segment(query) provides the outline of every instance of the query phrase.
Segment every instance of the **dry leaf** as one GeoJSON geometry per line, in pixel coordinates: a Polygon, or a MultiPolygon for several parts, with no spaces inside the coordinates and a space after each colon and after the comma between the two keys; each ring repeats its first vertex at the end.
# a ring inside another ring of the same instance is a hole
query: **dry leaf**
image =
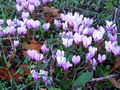
{"type": "MultiPolygon", "coordinates": [[[[41,49],[42,44],[34,40],[32,40],[31,39],[30,44],[26,43],[25,42],[22,46],[23,49],[28,49],[34,50],[33,49],[38,51],[38,53],[41,49]]],[[[26,57],[27,57],[27,51],[25,50],[23,52],[23,56],[26,57]]]]}
{"type": "Polygon", "coordinates": [[[10,81],[11,78],[10,79],[9,72],[11,72],[12,75],[13,77],[16,81],[19,81],[19,78],[22,75],[18,73],[18,74],[14,75],[15,72],[17,71],[14,69],[11,68],[10,71],[7,68],[2,68],[0,69],[0,78],[2,78],[2,80],[6,79],[10,81]],[[14,75],[14,76],[13,75],[14,75]]]}
{"type": "Polygon", "coordinates": [[[26,43],[25,42],[22,46],[23,49],[31,49],[32,50],[33,49],[38,51],[41,50],[41,46],[43,45],[38,42],[34,40],[32,40],[31,39],[30,44],[26,43]]]}
{"type": "Polygon", "coordinates": [[[61,17],[60,16],[59,9],[54,9],[54,7],[44,6],[43,8],[43,12],[47,12],[52,13],[53,16],[57,18],[61,17]]]}
{"type": "Polygon", "coordinates": [[[115,88],[119,88],[120,90],[120,83],[118,82],[113,78],[109,78],[109,81],[117,87],[115,88]]]}
{"type": "Polygon", "coordinates": [[[53,18],[51,14],[49,12],[47,15],[46,13],[45,20],[47,22],[52,23],[53,22],[53,18]]]}
{"type": "Polygon", "coordinates": [[[110,73],[118,67],[120,66],[120,58],[118,59],[117,59],[115,63],[112,67],[109,72],[110,73]]]}
{"type": "Polygon", "coordinates": [[[30,73],[30,69],[28,68],[28,64],[23,64],[25,65],[19,64],[18,66],[22,68],[24,71],[24,75],[28,75],[30,73]]]}
{"type": "Polygon", "coordinates": [[[16,55],[12,52],[9,57],[9,59],[8,59],[11,64],[12,62],[12,61],[16,55]]]}

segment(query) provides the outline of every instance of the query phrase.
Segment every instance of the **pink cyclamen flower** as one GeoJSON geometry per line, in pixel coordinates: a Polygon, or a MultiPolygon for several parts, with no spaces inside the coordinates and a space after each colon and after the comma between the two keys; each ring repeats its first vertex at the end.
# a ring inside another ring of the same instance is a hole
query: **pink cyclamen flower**
{"type": "Polygon", "coordinates": [[[47,0],[42,0],[42,4],[46,4],[47,2],[47,0]]]}
{"type": "Polygon", "coordinates": [[[1,26],[4,22],[4,20],[2,19],[0,19],[0,24],[1,26]]]}
{"type": "Polygon", "coordinates": [[[29,4],[28,7],[29,12],[33,13],[31,12],[33,12],[35,7],[33,6],[35,5],[29,4]]]}
{"type": "Polygon", "coordinates": [[[57,58],[56,58],[58,66],[60,67],[66,62],[66,58],[64,57],[57,56],[57,58]]]}
{"type": "Polygon", "coordinates": [[[39,62],[42,58],[43,60],[43,54],[39,54],[36,50],[28,50],[27,53],[30,58],[36,60],[36,62],[39,62]]]}
{"type": "Polygon", "coordinates": [[[37,9],[40,5],[40,1],[36,0],[34,3],[34,4],[37,9]]]}
{"type": "Polygon", "coordinates": [[[95,66],[96,65],[98,64],[96,60],[94,59],[96,58],[94,58],[90,60],[91,65],[95,66]]]}
{"type": "Polygon", "coordinates": [[[50,27],[50,23],[44,23],[42,26],[45,31],[47,31],[50,27]]]}
{"type": "Polygon", "coordinates": [[[16,3],[19,4],[21,3],[21,0],[16,0],[16,3]]]}
{"type": "Polygon", "coordinates": [[[86,49],[89,45],[90,45],[92,41],[92,37],[90,36],[91,37],[83,36],[83,40],[82,38],[83,42],[83,44],[86,49]]]}
{"type": "Polygon", "coordinates": [[[98,54],[98,60],[101,64],[106,58],[106,55],[104,55],[98,54]]]}
{"type": "Polygon", "coordinates": [[[39,73],[34,70],[32,70],[31,72],[32,74],[32,78],[33,76],[34,80],[38,80],[40,78],[39,73]]]}
{"type": "Polygon", "coordinates": [[[26,1],[22,1],[21,4],[22,9],[27,8],[28,8],[28,4],[30,4],[26,1]]]}
{"type": "Polygon", "coordinates": [[[108,36],[111,42],[117,41],[117,34],[113,35],[109,33],[108,36]]]}
{"type": "Polygon", "coordinates": [[[76,44],[78,44],[83,41],[82,40],[83,35],[78,34],[80,33],[75,33],[73,38],[75,43],[76,44]]]}
{"type": "Polygon", "coordinates": [[[41,24],[40,21],[36,20],[37,21],[32,21],[31,24],[32,27],[36,29],[37,27],[38,29],[41,24]]]}
{"type": "Polygon", "coordinates": [[[116,45],[118,46],[114,46],[112,49],[112,51],[115,56],[120,54],[120,46],[116,45]]]}
{"type": "Polygon", "coordinates": [[[106,23],[106,29],[108,30],[112,30],[116,25],[115,23],[114,25],[112,21],[105,21],[106,23]]]}
{"type": "Polygon", "coordinates": [[[9,34],[14,34],[16,32],[16,28],[14,26],[10,26],[9,28],[9,32],[8,30],[9,34]]]}
{"type": "Polygon", "coordinates": [[[19,44],[19,41],[18,40],[14,40],[13,46],[14,45],[16,48],[19,44]]]}
{"type": "Polygon", "coordinates": [[[17,31],[20,36],[22,34],[26,34],[27,32],[27,31],[26,27],[19,27],[18,26],[17,31]]]}
{"type": "Polygon", "coordinates": [[[7,21],[7,25],[10,26],[14,26],[15,23],[12,21],[10,20],[12,19],[8,19],[7,21]]]}
{"type": "Polygon", "coordinates": [[[67,38],[71,39],[72,37],[73,39],[73,32],[69,31],[66,33],[67,38]]]}
{"type": "Polygon", "coordinates": [[[29,16],[29,12],[22,12],[22,16],[23,20],[24,18],[28,18],[29,16]]]}
{"type": "Polygon", "coordinates": [[[60,27],[61,25],[61,24],[60,20],[54,20],[54,23],[56,27],[60,27]]]}
{"type": "Polygon", "coordinates": [[[111,52],[112,48],[113,48],[112,43],[111,41],[105,41],[105,48],[107,52],[111,52]]]}
{"type": "Polygon", "coordinates": [[[92,35],[95,42],[98,42],[101,38],[102,40],[103,34],[100,32],[102,31],[94,30],[93,35],[92,35]]]}
{"type": "Polygon", "coordinates": [[[62,26],[63,30],[67,30],[68,28],[67,22],[63,23],[62,22],[62,26]]]}
{"type": "Polygon", "coordinates": [[[18,4],[16,4],[16,8],[19,13],[22,9],[22,7],[18,4]]]}
{"type": "Polygon", "coordinates": [[[97,51],[97,47],[95,47],[89,46],[89,52],[96,53],[97,51]]]}
{"type": "Polygon", "coordinates": [[[41,48],[42,52],[45,53],[49,51],[49,50],[44,43],[41,48]]]}
{"type": "Polygon", "coordinates": [[[42,70],[40,70],[39,75],[46,75],[44,76],[40,76],[42,77],[42,81],[45,82],[47,82],[48,78],[47,79],[48,73],[48,71],[42,70]]]}
{"type": "Polygon", "coordinates": [[[70,47],[72,45],[73,41],[73,39],[63,38],[62,37],[63,44],[66,48],[70,47]]]}
{"type": "Polygon", "coordinates": [[[86,54],[86,60],[89,60],[93,58],[95,54],[95,53],[90,52],[86,54]]]}
{"type": "Polygon", "coordinates": [[[90,27],[88,26],[92,25],[93,21],[93,19],[88,18],[84,17],[84,19],[83,19],[85,27],[90,27]]]}
{"type": "Polygon", "coordinates": [[[61,66],[65,69],[63,70],[68,70],[70,66],[71,68],[72,66],[72,64],[68,61],[66,62],[61,66]]]}
{"type": "Polygon", "coordinates": [[[57,58],[58,56],[63,57],[64,57],[64,52],[65,51],[57,50],[56,54],[57,58]]]}
{"type": "Polygon", "coordinates": [[[77,56],[75,54],[72,58],[72,62],[76,65],[78,64],[81,58],[79,57],[81,56],[77,56]]]}

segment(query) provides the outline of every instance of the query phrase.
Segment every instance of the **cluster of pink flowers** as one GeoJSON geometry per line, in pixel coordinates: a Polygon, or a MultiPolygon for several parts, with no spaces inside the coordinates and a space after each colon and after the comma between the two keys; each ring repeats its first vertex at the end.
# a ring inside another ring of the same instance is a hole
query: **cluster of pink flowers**
{"type": "MultiPolygon", "coordinates": [[[[29,49],[27,52],[28,55],[31,59],[36,61],[37,62],[38,62],[44,58],[44,55],[43,54],[38,52],[39,51],[33,50],[35,49],[31,50],[29,49]]],[[[50,50],[45,46],[47,45],[43,44],[43,47],[42,45],[41,49],[44,54],[50,50]]]]}
{"type": "Polygon", "coordinates": [[[65,69],[63,70],[68,70],[70,66],[71,68],[72,66],[72,64],[68,61],[66,61],[66,58],[64,56],[64,51],[57,50],[56,55],[57,64],[59,67],[63,67],[65,69]]]}
{"type": "MultiPolygon", "coordinates": [[[[63,70],[68,70],[70,66],[71,68],[73,65],[69,62],[71,61],[67,61],[66,58],[65,56],[64,58],[64,51],[58,50],[57,50],[56,54],[56,58],[57,64],[59,67],[63,67],[65,69],[63,70]]],[[[80,62],[80,58],[81,59],[79,55],[78,56],[74,55],[72,58],[72,61],[74,65],[76,65],[80,62]]]]}
{"type": "Polygon", "coordinates": [[[45,4],[48,2],[52,2],[54,0],[42,0],[42,3],[45,4]]]}
{"type": "MultiPolygon", "coordinates": [[[[105,48],[107,53],[111,53],[111,52],[115,55],[120,55],[120,46],[117,45],[117,33],[116,33],[117,31],[116,24],[115,24],[111,21],[112,22],[106,21],[106,26],[105,28],[101,26],[97,26],[97,28],[92,27],[93,21],[94,20],[89,18],[82,16],[84,15],[78,15],[80,14],[75,12],[74,14],[70,13],[69,13],[65,15],[66,14],[61,14],[62,23],[60,20],[54,20],[54,25],[57,27],[62,27],[64,31],[61,33],[60,34],[61,38],[62,36],[62,44],[67,48],[69,48],[73,43],[78,44],[82,44],[84,48],[88,49],[89,52],[85,55],[86,60],[90,61],[91,65],[97,65],[98,62],[101,63],[106,59],[106,55],[104,54],[102,55],[101,53],[97,53],[98,47],[94,47],[91,45],[93,41],[94,42],[95,42],[97,46],[100,42],[101,44],[105,43],[105,47],[103,48],[105,48]],[[105,31],[106,33],[107,31],[108,35],[109,41],[104,41],[105,39],[104,40],[104,35],[106,35],[105,31]]],[[[63,57],[63,61],[65,61],[64,59],[63,57]]]]}
{"type": "Polygon", "coordinates": [[[35,9],[35,6],[37,9],[40,5],[40,1],[38,0],[16,0],[17,4],[16,5],[17,11],[20,12],[21,10],[28,9],[28,11],[32,13],[35,9]]]}
{"type": "Polygon", "coordinates": [[[38,63],[42,58],[43,60],[44,55],[43,57],[43,54],[39,54],[36,50],[28,50],[27,53],[30,58],[37,61],[38,63]]]}
{"type": "Polygon", "coordinates": [[[31,70],[32,76],[34,79],[35,80],[39,80],[41,77],[43,82],[47,82],[48,78],[47,79],[48,73],[48,72],[44,70],[40,70],[39,72],[34,71],[36,70],[31,70]]]}

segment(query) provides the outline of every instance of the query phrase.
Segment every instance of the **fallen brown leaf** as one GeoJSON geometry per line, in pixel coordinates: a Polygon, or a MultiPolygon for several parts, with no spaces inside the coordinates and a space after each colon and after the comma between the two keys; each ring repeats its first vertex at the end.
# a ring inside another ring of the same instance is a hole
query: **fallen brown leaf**
{"type": "Polygon", "coordinates": [[[119,88],[120,90],[120,83],[115,80],[115,78],[109,78],[109,81],[117,87],[115,88],[119,88]]]}
{"type": "Polygon", "coordinates": [[[33,49],[38,51],[42,49],[41,48],[42,44],[34,40],[32,40],[31,39],[30,44],[26,43],[25,42],[22,46],[23,49],[31,49],[32,50],[33,49]]]}
{"type": "Polygon", "coordinates": [[[117,59],[115,63],[112,67],[109,72],[110,73],[118,67],[120,66],[120,58],[118,59],[117,59]]]}

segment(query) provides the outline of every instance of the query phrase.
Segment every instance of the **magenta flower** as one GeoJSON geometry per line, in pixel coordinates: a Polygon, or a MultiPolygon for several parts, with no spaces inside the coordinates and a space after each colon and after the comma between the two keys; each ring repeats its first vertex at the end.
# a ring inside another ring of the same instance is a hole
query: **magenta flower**
{"type": "Polygon", "coordinates": [[[104,55],[98,54],[98,60],[101,64],[106,58],[106,55],[104,55]]]}
{"type": "Polygon", "coordinates": [[[18,4],[16,4],[16,8],[19,13],[22,9],[22,7],[18,4]]]}
{"type": "Polygon", "coordinates": [[[47,3],[47,0],[42,0],[42,3],[45,4],[47,3]]]}
{"type": "Polygon", "coordinates": [[[72,62],[76,65],[78,64],[81,58],[79,57],[81,56],[77,56],[75,54],[72,58],[72,62]]]}
{"type": "Polygon", "coordinates": [[[103,35],[100,31],[96,30],[94,30],[93,35],[92,35],[95,42],[98,42],[101,38],[102,40],[103,35]]]}
{"type": "Polygon", "coordinates": [[[9,28],[9,32],[8,30],[9,34],[14,34],[16,32],[16,28],[14,26],[10,26],[9,28]]]}
{"type": "Polygon", "coordinates": [[[91,65],[95,66],[96,65],[98,64],[96,60],[94,59],[96,58],[94,58],[90,60],[91,65]]]}
{"type": "Polygon", "coordinates": [[[34,4],[37,9],[40,5],[40,1],[36,0],[35,2],[34,0],[34,4]]]}
{"type": "Polygon", "coordinates": [[[71,68],[72,66],[72,64],[68,61],[66,62],[61,66],[65,69],[63,70],[68,70],[70,66],[71,68]]]}
{"type": "Polygon", "coordinates": [[[30,4],[26,1],[22,1],[21,4],[22,9],[27,8],[28,8],[28,4],[30,4]]]}
{"type": "Polygon", "coordinates": [[[35,72],[35,70],[30,71],[32,72],[32,77],[35,79],[33,80],[38,80],[40,77],[38,72],[35,72]]]}
{"type": "Polygon", "coordinates": [[[63,30],[67,30],[68,28],[67,22],[63,23],[62,22],[62,26],[63,30]]]}
{"type": "Polygon", "coordinates": [[[34,5],[30,4],[28,6],[29,13],[30,11],[32,13],[34,10],[34,5]]]}
{"type": "Polygon", "coordinates": [[[15,23],[12,21],[10,20],[12,19],[8,19],[7,21],[7,25],[10,26],[14,26],[15,23]]]}
{"type": "Polygon", "coordinates": [[[83,19],[85,27],[90,27],[88,26],[92,25],[93,21],[93,19],[88,18],[84,17],[84,19],[83,19]]]}
{"type": "Polygon", "coordinates": [[[38,29],[41,24],[40,21],[36,20],[37,21],[32,21],[31,26],[36,29],[37,27],[38,29]]]}
{"type": "Polygon", "coordinates": [[[73,39],[73,32],[69,31],[66,33],[67,38],[71,39],[72,37],[73,39]]]}
{"type": "Polygon", "coordinates": [[[60,68],[66,61],[66,58],[64,57],[57,56],[56,60],[57,58],[57,63],[60,68]]]}
{"type": "Polygon", "coordinates": [[[47,82],[48,78],[47,79],[48,73],[48,72],[44,70],[40,70],[39,75],[46,75],[44,76],[40,76],[42,77],[42,81],[45,82],[47,82]]]}
{"type": "Polygon", "coordinates": [[[63,57],[64,57],[64,51],[57,50],[56,54],[57,58],[58,56],[63,57]]]}
{"type": "Polygon", "coordinates": [[[47,31],[50,27],[50,23],[44,23],[42,26],[45,31],[47,31]]]}
{"type": "Polygon", "coordinates": [[[28,33],[27,32],[27,29],[24,27],[19,27],[18,26],[17,31],[19,35],[24,34],[28,33]]]}
{"type": "Polygon", "coordinates": [[[42,58],[43,60],[44,55],[43,57],[43,54],[39,54],[36,50],[28,50],[27,53],[30,58],[34,60],[36,60],[36,62],[39,62],[42,58]]]}
{"type": "Polygon", "coordinates": [[[108,30],[112,30],[116,25],[115,23],[114,25],[112,21],[105,21],[106,23],[106,29],[108,30]]]}
{"type": "Polygon", "coordinates": [[[62,37],[63,44],[66,48],[70,47],[72,45],[73,41],[73,39],[63,38],[62,37]]]}
{"type": "Polygon", "coordinates": [[[89,45],[90,45],[92,41],[92,37],[90,35],[89,39],[87,36],[83,36],[83,37],[82,41],[83,39],[83,44],[86,49],[89,45]]]}
{"type": "Polygon", "coordinates": [[[108,36],[111,42],[117,41],[117,34],[113,35],[109,33],[108,36]]]}
{"type": "Polygon", "coordinates": [[[61,27],[61,23],[60,20],[54,20],[54,23],[56,27],[61,27]]]}
{"type": "Polygon", "coordinates": [[[79,28],[78,32],[81,33],[83,32],[84,25],[80,25],[79,28]]]}
{"type": "Polygon", "coordinates": [[[78,34],[80,33],[75,33],[73,39],[76,44],[78,44],[83,41],[82,40],[83,35],[78,34]]]}
{"type": "Polygon", "coordinates": [[[110,41],[105,41],[105,48],[107,52],[111,52],[113,45],[112,47],[112,42],[110,41]]]}
{"type": "Polygon", "coordinates": [[[89,46],[89,52],[96,53],[97,52],[97,48],[95,47],[89,46]]]}
{"type": "Polygon", "coordinates": [[[86,60],[89,60],[93,58],[95,54],[95,53],[90,52],[86,54],[86,60]]]}
{"type": "Polygon", "coordinates": [[[29,16],[29,12],[22,12],[22,16],[23,20],[24,18],[28,18],[29,16]]]}
{"type": "Polygon", "coordinates": [[[115,56],[119,54],[120,54],[120,46],[114,46],[112,49],[112,51],[115,56]]]}
{"type": "Polygon", "coordinates": [[[42,52],[45,53],[49,51],[49,50],[44,43],[41,48],[42,52]]]}
{"type": "Polygon", "coordinates": [[[19,44],[19,41],[18,40],[14,40],[13,46],[14,45],[16,48],[19,44]]]}
{"type": "Polygon", "coordinates": [[[4,22],[4,20],[2,19],[0,19],[0,24],[1,26],[4,22]]]}

